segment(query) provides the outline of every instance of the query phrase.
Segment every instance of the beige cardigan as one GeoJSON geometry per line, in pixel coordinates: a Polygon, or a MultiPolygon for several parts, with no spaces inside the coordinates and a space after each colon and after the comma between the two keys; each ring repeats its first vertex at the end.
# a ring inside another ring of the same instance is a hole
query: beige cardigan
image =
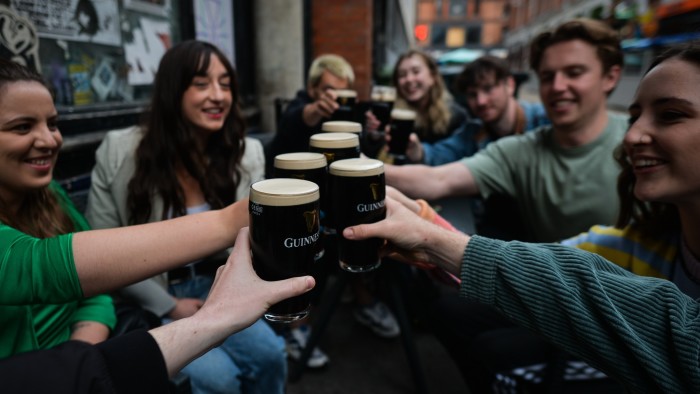
{"type": "MultiPolygon", "coordinates": [[[[136,171],[135,152],[143,134],[138,126],[108,132],[96,152],[96,164],[92,172],[92,181],[85,215],[92,227],[96,229],[127,226],[129,215],[127,204],[128,184],[136,171]]],[[[175,306],[175,301],[167,291],[167,277],[165,273],[127,287],[122,290],[123,295],[138,302],[145,308],[159,316],[163,316],[175,306]]],[[[241,162],[241,178],[236,191],[237,199],[248,197],[250,184],[264,178],[265,161],[262,145],[257,139],[245,137],[246,149],[241,162]]],[[[152,211],[148,222],[160,221],[164,204],[159,195],[152,200],[152,211]]]]}

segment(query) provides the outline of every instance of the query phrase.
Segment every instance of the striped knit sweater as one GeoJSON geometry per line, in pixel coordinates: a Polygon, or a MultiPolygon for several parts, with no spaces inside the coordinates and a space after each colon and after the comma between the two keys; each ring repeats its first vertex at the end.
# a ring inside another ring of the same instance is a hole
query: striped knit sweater
{"type": "Polygon", "coordinates": [[[465,251],[462,263],[460,292],[462,296],[494,306],[519,324],[537,331],[571,353],[580,357],[619,381],[634,392],[700,393],[700,303],[685,295],[671,282],[656,278],[637,276],[597,255],[558,244],[533,244],[497,241],[474,235],[465,251]]]}

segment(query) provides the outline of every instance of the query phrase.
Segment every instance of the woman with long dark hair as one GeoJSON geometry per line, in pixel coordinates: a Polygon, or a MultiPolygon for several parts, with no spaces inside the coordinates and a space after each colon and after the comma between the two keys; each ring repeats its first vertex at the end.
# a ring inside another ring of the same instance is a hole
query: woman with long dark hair
{"type": "MultiPolygon", "coordinates": [[[[251,183],[264,177],[264,158],[261,143],[245,136],[244,125],[240,111],[235,70],[220,50],[211,44],[192,40],[175,45],[162,58],[156,75],[151,106],[143,126],[109,132],[96,154],[97,160],[86,214],[93,227],[105,228],[152,222],[222,208],[235,201],[246,198],[251,183]]],[[[183,371],[189,375],[194,393],[284,392],[286,373],[284,343],[265,322],[259,321],[251,327],[229,338],[219,346],[188,365],[183,371]]],[[[138,301],[142,306],[168,321],[190,316],[200,308],[212,283],[213,274],[223,259],[215,255],[164,275],[126,288],[119,294],[125,298],[138,301]]],[[[247,223],[247,216],[241,220],[247,223]]]]}

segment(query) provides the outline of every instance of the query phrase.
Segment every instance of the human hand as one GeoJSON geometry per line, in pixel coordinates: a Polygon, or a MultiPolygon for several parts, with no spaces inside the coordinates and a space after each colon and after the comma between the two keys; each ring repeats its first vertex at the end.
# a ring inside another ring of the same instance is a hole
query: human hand
{"type": "Polygon", "coordinates": [[[365,112],[365,131],[368,132],[373,133],[378,132],[379,127],[381,123],[371,111],[372,110],[369,110],[365,112]]]}
{"type": "Polygon", "coordinates": [[[340,107],[336,100],[337,97],[333,89],[326,89],[314,103],[315,109],[315,113],[322,118],[330,118],[335,111],[340,107]]]}
{"type": "Polygon", "coordinates": [[[199,299],[193,298],[176,298],[176,302],[175,307],[166,315],[173,320],[176,320],[194,315],[201,307],[203,305],[203,301],[199,299]]]}
{"type": "Polygon", "coordinates": [[[259,278],[252,267],[250,248],[249,231],[247,227],[240,231],[233,249],[226,264],[219,268],[208,297],[201,309],[195,314],[194,318],[204,320],[217,326],[221,335],[222,340],[229,335],[251,325],[272,305],[287,298],[299,295],[312,289],[315,284],[313,277],[307,276],[272,282],[268,282],[259,278]]]}
{"type": "Polygon", "coordinates": [[[346,228],[343,232],[344,237],[351,240],[360,240],[372,237],[382,238],[387,240],[383,253],[403,262],[422,262],[435,264],[455,275],[459,275],[462,256],[470,237],[465,234],[444,229],[423,219],[400,202],[388,195],[386,199],[387,214],[386,219],[375,223],[359,225],[346,228]]]}
{"type": "Polygon", "coordinates": [[[411,133],[409,137],[409,141],[407,146],[406,155],[411,162],[418,163],[423,161],[423,155],[424,153],[422,144],[419,138],[416,133],[411,133]]]}
{"type": "Polygon", "coordinates": [[[400,203],[411,211],[417,214],[420,212],[421,207],[419,203],[415,200],[408,197],[402,193],[397,189],[391,186],[386,186],[386,196],[390,197],[400,203]]]}

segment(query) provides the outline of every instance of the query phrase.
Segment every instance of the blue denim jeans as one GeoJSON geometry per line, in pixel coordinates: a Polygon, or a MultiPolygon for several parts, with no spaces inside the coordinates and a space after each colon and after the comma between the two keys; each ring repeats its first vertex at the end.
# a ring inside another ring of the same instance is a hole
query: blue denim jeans
{"type": "MultiPolygon", "coordinates": [[[[269,325],[262,320],[258,320],[252,326],[229,337],[218,347],[211,350],[187,365],[182,371],[189,376],[193,394],[214,393],[241,393],[250,394],[285,393],[287,366],[284,340],[273,331],[269,325]]],[[[170,293],[179,298],[196,298],[205,299],[213,282],[212,278],[205,276],[197,276],[193,279],[169,286],[170,293]]]]}

